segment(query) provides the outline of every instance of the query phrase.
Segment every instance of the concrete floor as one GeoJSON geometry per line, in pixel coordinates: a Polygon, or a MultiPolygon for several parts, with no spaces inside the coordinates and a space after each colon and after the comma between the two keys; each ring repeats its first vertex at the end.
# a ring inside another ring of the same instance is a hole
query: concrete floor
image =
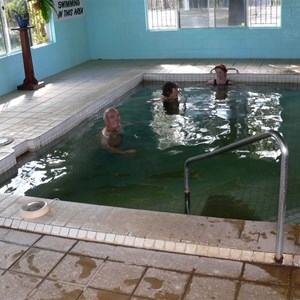
{"type": "Polygon", "coordinates": [[[1,299],[67,299],[114,299],[169,299],[238,299],[253,300],[300,299],[300,269],[288,266],[280,266],[252,263],[239,260],[210,258],[200,255],[190,255],[134,248],[59,237],[26,232],[5,228],[0,228],[0,248],[1,252],[0,265],[0,287],[1,299]]]}
{"type": "MultiPolygon", "coordinates": [[[[285,226],[283,264],[276,264],[274,260],[276,224],[271,222],[253,222],[151,212],[90,205],[47,199],[50,210],[45,216],[28,220],[21,217],[20,206],[37,199],[4,194],[0,197],[0,247],[2,255],[0,259],[0,289],[1,299],[247,299],[300,299],[300,275],[299,226],[291,224],[285,226]]],[[[9,169],[15,166],[17,157],[26,152],[36,150],[50,143],[97,112],[143,80],[206,81],[214,76],[208,72],[220,61],[195,60],[139,61],[92,61],[47,79],[45,87],[35,91],[16,91],[0,98],[0,136],[14,137],[12,144],[0,147],[0,173],[5,177],[9,169]]],[[[229,73],[229,78],[236,81],[287,82],[300,84],[300,61],[241,60],[237,61],[225,61],[228,67],[235,67],[240,71],[229,73]]]]}

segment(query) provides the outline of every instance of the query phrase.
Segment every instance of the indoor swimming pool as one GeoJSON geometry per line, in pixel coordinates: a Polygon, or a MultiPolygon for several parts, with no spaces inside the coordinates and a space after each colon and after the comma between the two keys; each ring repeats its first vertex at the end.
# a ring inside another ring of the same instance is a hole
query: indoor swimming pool
{"type": "MultiPolygon", "coordinates": [[[[152,83],[137,87],[118,107],[124,131],[124,148],[136,148],[136,153],[121,155],[109,153],[101,148],[97,136],[103,125],[102,115],[103,111],[74,130],[63,141],[56,144],[43,153],[33,153],[20,160],[16,176],[2,183],[0,192],[103,205],[178,213],[184,213],[184,191],[183,168],[185,160],[189,157],[209,152],[245,137],[273,129],[282,133],[289,147],[290,156],[287,210],[298,208],[297,198],[300,175],[297,153],[299,146],[297,136],[300,90],[296,87],[288,85],[239,84],[228,88],[224,97],[213,87],[186,83],[181,85],[179,113],[173,114],[166,112],[160,100],[162,83],[152,83]]],[[[196,215],[253,220],[270,220],[276,218],[279,186],[280,152],[272,139],[267,139],[226,154],[193,165],[190,173],[191,203],[191,213],[196,215]]]]}

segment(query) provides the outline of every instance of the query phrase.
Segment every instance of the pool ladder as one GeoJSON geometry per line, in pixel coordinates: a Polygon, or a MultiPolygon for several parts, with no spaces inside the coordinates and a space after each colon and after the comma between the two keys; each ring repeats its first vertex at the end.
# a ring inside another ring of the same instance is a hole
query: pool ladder
{"type": "Polygon", "coordinates": [[[283,249],[284,227],[286,208],[286,196],[287,192],[288,172],[288,148],[286,143],[283,137],[279,132],[272,130],[252,136],[243,139],[208,153],[188,158],[185,162],[184,167],[184,182],[185,204],[185,213],[190,214],[190,200],[189,177],[189,165],[196,161],[202,160],[230,151],[234,150],[241,147],[258,141],[266,138],[273,137],[276,141],[280,149],[281,153],[280,185],[279,192],[278,214],[277,225],[276,246],[275,261],[281,263],[282,263],[283,259],[283,249]]]}

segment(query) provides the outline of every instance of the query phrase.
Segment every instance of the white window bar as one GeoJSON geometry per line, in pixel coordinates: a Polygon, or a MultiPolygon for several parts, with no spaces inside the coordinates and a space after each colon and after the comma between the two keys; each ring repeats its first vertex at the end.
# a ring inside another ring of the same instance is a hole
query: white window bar
{"type": "MultiPolygon", "coordinates": [[[[164,30],[177,29],[181,27],[185,28],[204,27],[217,27],[221,25],[216,23],[216,17],[217,9],[223,9],[224,11],[230,9],[228,0],[207,0],[207,2],[199,0],[197,7],[194,7],[196,2],[191,2],[191,0],[148,0],[147,4],[148,20],[148,28],[151,30],[164,30]],[[190,9],[193,14],[193,20],[187,19],[189,17],[190,9]],[[205,9],[210,10],[205,15],[205,9]],[[198,10],[198,15],[194,14],[198,10]],[[206,2],[207,8],[204,7],[206,2]]],[[[246,26],[251,27],[277,27],[281,26],[281,0],[240,0],[245,2],[247,13],[247,19],[246,26]]],[[[220,26],[230,26],[224,23],[220,26]]]]}
{"type": "Polygon", "coordinates": [[[249,7],[249,26],[252,27],[266,27],[270,26],[273,27],[277,27],[281,26],[281,1],[279,0],[250,0],[249,7]]]}
{"type": "Polygon", "coordinates": [[[148,0],[148,26],[150,30],[171,29],[177,29],[178,27],[178,0],[148,0]]]}

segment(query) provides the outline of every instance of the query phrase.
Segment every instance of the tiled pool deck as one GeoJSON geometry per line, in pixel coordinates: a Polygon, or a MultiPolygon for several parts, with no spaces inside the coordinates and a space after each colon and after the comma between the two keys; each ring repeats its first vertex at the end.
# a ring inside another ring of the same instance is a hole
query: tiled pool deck
{"type": "MultiPolygon", "coordinates": [[[[284,259],[282,265],[274,263],[276,224],[269,222],[256,222],[221,219],[124,209],[65,202],[61,200],[48,200],[51,209],[45,216],[30,220],[23,219],[18,211],[24,203],[31,202],[34,198],[0,194],[0,271],[0,299],[259,299],[300,299],[300,257],[299,240],[300,226],[286,223],[284,241],[284,259]]],[[[214,75],[208,73],[219,61],[196,60],[132,61],[92,61],[46,79],[46,87],[36,91],[16,91],[0,98],[0,136],[14,137],[12,144],[0,147],[0,175],[16,165],[16,158],[28,151],[38,149],[59,137],[109,104],[143,80],[206,81],[214,75]]],[[[226,66],[238,68],[239,73],[229,73],[229,79],[246,82],[260,81],[300,83],[300,61],[283,61],[251,60],[231,61],[225,60],[226,66]]]]}

